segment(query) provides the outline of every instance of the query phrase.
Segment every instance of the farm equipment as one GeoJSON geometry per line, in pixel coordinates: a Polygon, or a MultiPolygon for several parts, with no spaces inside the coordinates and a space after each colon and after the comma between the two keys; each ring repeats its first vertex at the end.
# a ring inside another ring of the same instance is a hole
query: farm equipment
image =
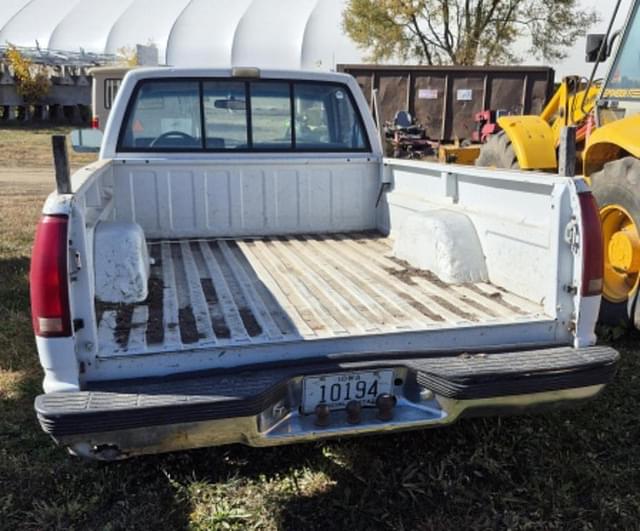
{"type": "Polygon", "coordinates": [[[576,125],[578,149],[577,166],[590,183],[599,206],[604,245],[603,299],[600,314],[601,321],[608,324],[630,323],[640,328],[640,307],[637,303],[640,280],[640,131],[640,59],[638,53],[640,42],[640,0],[633,1],[622,32],[612,32],[621,2],[617,0],[606,34],[589,35],[587,39],[586,61],[594,64],[592,75],[585,85],[571,78],[565,81],[543,115],[499,118],[498,122],[504,129],[483,147],[477,165],[538,170],[556,170],[558,166],[557,150],[560,130],[567,125],[576,125]],[[607,74],[601,83],[594,82],[598,64],[612,56],[607,74]],[[613,47],[619,35],[619,42],[613,47]]]}
{"type": "Polygon", "coordinates": [[[497,134],[501,129],[501,128],[497,121],[500,117],[509,115],[510,113],[505,110],[484,110],[477,113],[475,117],[476,130],[472,134],[471,139],[473,143],[480,144],[486,143],[492,135],[497,134]]]}
{"type": "Polygon", "coordinates": [[[505,110],[491,110],[487,109],[476,113],[474,119],[475,125],[475,129],[472,133],[470,139],[452,144],[443,144],[438,147],[438,161],[445,163],[454,163],[468,165],[473,165],[480,154],[480,145],[486,143],[494,135],[501,131],[500,125],[497,123],[497,119],[510,113],[505,110]]]}
{"type": "Polygon", "coordinates": [[[498,133],[488,138],[476,161],[476,165],[526,169],[549,170],[556,170],[558,165],[556,153],[560,143],[560,135],[564,126],[577,126],[576,141],[579,152],[583,149],[587,131],[592,125],[590,118],[599,89],[597,85],[577,76],[566,76],[540,115],[498,116],[496,120],[498,133]]]}
{"type": "Polygon", "coordinates": [[[438,147],[438,161],[444,163],[452,163],[466,165],[473,165],[478,157],[480,152],[480,145],[462,145],[458,142],[453,144],[443,144],[438,147]]]}
{"type": "Polygon", "coordinates": [[[432,142],[428,138],[424,129],[407,111],[398,111],[392,122],[386,123],[384,127],[385,137],[387,141],[391,145],[394,158],[410,158],[408,159],[421,158],[433,154],[432,142]]]}

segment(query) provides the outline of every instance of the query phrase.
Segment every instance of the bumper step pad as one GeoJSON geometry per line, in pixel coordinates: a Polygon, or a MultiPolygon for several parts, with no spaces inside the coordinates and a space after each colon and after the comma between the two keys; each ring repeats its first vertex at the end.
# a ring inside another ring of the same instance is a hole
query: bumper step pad
{"type": "Polygon", "coordinates": [[[446,398],[464,400],[528,394],[606,384],[613,378],[619,355],[613,348],[599,346],[577,349],[566,347],[514,352],[405,359],[344,362],[332,360],[321,362],[315,361],[282,368],[259,368],[237,372],[193,374],[187,376],[130,381],[95,383],[86,391],[40,395],[36,398],[35,408],[43,430],[55,437],[257,415],[285,396],[289,380],[298,376],[391,367],[405,367],[415,375],[418,384],[446,398]]]}

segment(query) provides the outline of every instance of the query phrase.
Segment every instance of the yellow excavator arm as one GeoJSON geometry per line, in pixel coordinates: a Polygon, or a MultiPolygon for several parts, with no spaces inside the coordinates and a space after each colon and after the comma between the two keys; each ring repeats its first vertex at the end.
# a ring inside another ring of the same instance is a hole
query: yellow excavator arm
{"type": "MultiPolygon", "coordinates": [[[[550,125],[553,132],[555,147],[559,145],[561,129],[565,126],[577,126],[583,123],[592,111],[600,89],[598,85],[592,85],[588,91],[580,88],[581,84],[581,78],[577,76],[567,76],[563,80],[558,89],[545,107],[540,116],[542,119],[550,125]]],[[[584,133],[581,139],[579,136],[576,140],[580,141],[584,139],[584,133]]]]}
{"type": "Polygon", "coordinates": [[[576,139],[579,143],[585,139],[586,127],[582,127],[593,109],[599,90],[598,86],[592,85],[588,91],[581,88],[582,82],[581,78],[577,76],[569,76],[564,78],[562,82],[540,115],[509,116],[498,118],[498,123],[505,132],[517,157],[518,165],[521,169],[532,170],[551,170],[557,168],[557,158],[556,151],[560,141],[560,134],[563,127],[569,125],[578,126],[576,139]]]}

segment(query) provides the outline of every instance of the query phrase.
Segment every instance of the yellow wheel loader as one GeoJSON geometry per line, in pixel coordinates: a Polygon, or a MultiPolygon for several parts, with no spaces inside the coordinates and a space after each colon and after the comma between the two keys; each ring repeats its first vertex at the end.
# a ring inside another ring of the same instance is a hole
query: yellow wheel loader
{"type": "Polygon", "coordinates": [[[622,32],[611,33],[621,4],[618,0],[606,34],[588,35],[586,60],[595,64],[590,78],[586,84],[568,77],[541,116],[506,116],[497,121],[503,130],[483,146],[475,164],[483,166],[510,167],[532,170],[556,171],[558,166],[558,151],[560,132],[565,125],[577,125],[577,168],[590,182],[600,209],[604,246],[604,279],[601,321],[608,324],[618,324],[629,321],[640,328],[640,302],[638,297],[640,276],[640,0],[634,0],[628,14],[622,32]],[[594,82],[598,64],[605,60],[612,55],[607,75],[601,83],[594,82]]]}
{"type": "Polygon", "coordinates": [[[556,170],[558,165],[557,156],[561,132],[564,126],[577,126],[576,141],[579,147],[583,147],[587,132],[592,125],[591,113],[600,90],[598,85],[578,76],[569,76],[564,79],[540,115],[514,115],[502,116],[496,120],[502,130],[490,138],[482,147],[475,165],[490,167],[516,168],[534,170],[556,170]]]}

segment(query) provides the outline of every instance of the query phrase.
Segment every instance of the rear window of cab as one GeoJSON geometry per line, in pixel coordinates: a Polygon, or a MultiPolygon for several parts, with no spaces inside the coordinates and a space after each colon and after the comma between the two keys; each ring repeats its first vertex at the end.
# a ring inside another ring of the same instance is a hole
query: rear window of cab
{"type": "Polygon", "coordinates": [[[118,146],[118,152],[225,152],[229,151],[260,152],[360,152],[371,151],[362,120],[349,89],[345,85],[329,82],[217,79],[171,79],[142,80],[136,87],[120,131],[118,146]]]}

